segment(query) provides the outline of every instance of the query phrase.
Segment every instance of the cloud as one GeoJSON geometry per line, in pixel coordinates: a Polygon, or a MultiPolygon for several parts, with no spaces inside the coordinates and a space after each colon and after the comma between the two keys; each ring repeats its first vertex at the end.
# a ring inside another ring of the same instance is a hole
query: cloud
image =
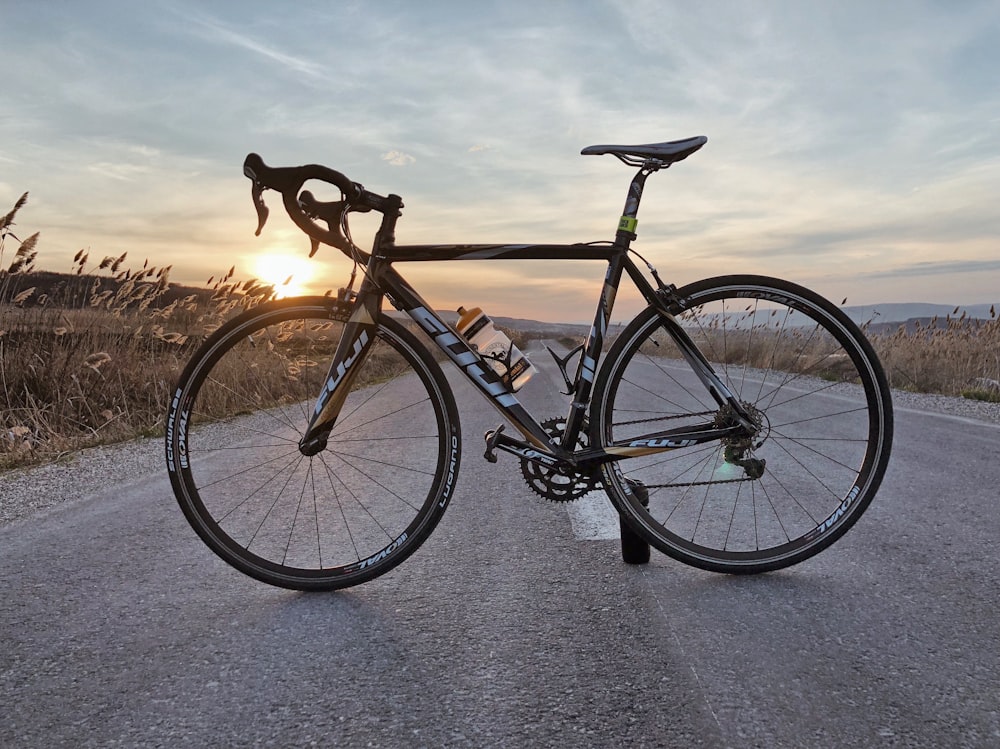
{"type": "Polygon", "coordinates": [[[381,158],[385,161],[394,166],[406,166],[413,163],[417,160],[410,155],[397,150],[393,150],[383,154],[381,158]]]}
{"type": "Polygon", "coordinates": [[[105,162],[96,162],[87,166],[88,171],[101,176],[121,181],[134,181],[150,173],[150,168],[146,166],[133,164],[105,162]]]}
{"type": "MultiPolygon", "coordinates": [[[[200,275],[208,245],[224,254],[242,250],[255,221],[239,166],[249,150],[275,165],[325,163],[381,192],[402,194],[408,203],[399,242],[569,242],[611,239],[631,175],[612,158],[580,158],[579,148],[597,142],[639,143],[705,134],[711,139],[702,153],[647,183],[636,248],[678,282],[723,272],[761,272],[799,280],[834,298],[855,285],[872,301],[995,298],[1000,215],[993,206],[1000,187],[1000,94],[992,83],[1000,62],[1000,5],[917,3],[904,14],[870,4],[676,4],[647,0],[553,3],[452,4],[284,4],[255,0],[234,5],[158,0],[142,13],[122,13],[119,2],[96,0],[86,4],[23,4],[0,25],[0,60],[19,73],[8,82],[0,124],[0,196],[8,203],[31,190],[30,219],[48,253],[119,248],[174,264],[178,274],[200,275]]],[[[571,264],[524,263],[512,269],[504,287],[529,289],[522,304],[551,305],[553,314],[589,317],[594,300],[575,286],[590,270],[571,264]]],[[[500,288],[490,297],[496,264],[462,264],[448,282],[430,282],[441,299],[466,290],[462,274],[476,274],[492,314],[506,313],[500,288]]],[[[274,206],[263,244],[303,246],[298,230],[274,206]]]]}
{"type": "Polygon", "coordinates": [[[293,72],[313,77],[321,77],[323,73],[323,67],[305,59],[283,52],[253,38],[230,29],[215,21],[192,14],[188,19],[199,26],[208,33],[204,35],[210,40],[218,41],[236,46],[252,52],[269,60],[277,62],[293,72]]]}

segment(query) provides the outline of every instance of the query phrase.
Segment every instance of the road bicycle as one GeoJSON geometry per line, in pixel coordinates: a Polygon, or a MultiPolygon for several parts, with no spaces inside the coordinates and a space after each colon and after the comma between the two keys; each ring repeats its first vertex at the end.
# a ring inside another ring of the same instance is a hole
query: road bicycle
{"type": "Polygon", "coordinates": [[[570,244],[396,245],[394,231],[404,203],[398,195],[377,195],[332,169],[318,165],[270,168],[254,153],[244,161],[261,232],[269,214],[262,193],[275,189],[291,219],[311,238],[313,254],[322,243],[343,251],[354,263],[349,284],[335,295],[288,298],[262,304],[229,320],[208,337],[181,374],[166,419],[166,461],[174,492],[187,519],[207,545],[230,565],[266,583],[296,589],[338,589],[371,580],[400,564],[428,538],[455,494],[462,444],[456,400],[439,362],[449,360],[500,413],[505,423],[485,433],[484,457],[514,456],[529,487],[548,500],[570,501],[603,489],[621,517],[623,559],[636,564],[648,561],[650,546],[684,563],[724,573],[760,573],[799,563],[831,545],[855,523],[874,498],[889,461],[893,427],[890,390],[872,345],[843,311],[810,290],[786,281],[754,275],[728,275],[677,287],[663,282],[654,266],[632,250],[643,186],[650,175],[690,156],[708,141],[698,137],[648,145],[587,147],[584,155],[612,155],[637,170],[613,241],[570,244]],[[511,384],[504,357],[482,353],[398,273],[398,263],[487,260],[602,260],[608,265],[587,341],[564,357],[551,350],[570,397],[565,413],[540,421],[527,411],[511,384]],[[633,282],[647,306],[611,340],[609,322],[623,273],[633,282]],[[351,238],[348,214],[370,211],[382,214],[371,252],[361,250],[351,238]],[[319,201],[305,183],[337,187],[339,200],[319,201]]]}

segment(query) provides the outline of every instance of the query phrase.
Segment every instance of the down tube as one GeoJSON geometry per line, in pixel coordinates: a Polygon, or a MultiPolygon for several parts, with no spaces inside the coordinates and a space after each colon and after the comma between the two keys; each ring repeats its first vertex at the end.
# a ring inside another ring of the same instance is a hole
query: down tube
{"type": "Polygon", "coordinates": [[[381,271],[380,282],[384,288],[392,289],[388,295],[396,307],[407,313],[414,321],[456,365],[465,375],[524,437],[533,446],[550,454],[561,455],[562,451],[550,438],[544,430],[503,383],[496,373],[469,345],[455,330],[441,319],[409,284],[392,267],[381,271]]]}

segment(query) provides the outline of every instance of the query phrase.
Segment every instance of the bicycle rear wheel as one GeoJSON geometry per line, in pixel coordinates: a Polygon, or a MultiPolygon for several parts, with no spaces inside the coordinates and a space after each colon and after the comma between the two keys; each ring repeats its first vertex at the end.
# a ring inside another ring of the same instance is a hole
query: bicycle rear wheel
{"type": "Polygon", "coordinates": [[[393,319],[383,316],[367,358],[353,365],[361,368],[324,451],[307,458],[297,446],[324,381],[351,307],[323,297],[282,300],[264,305],[229,321],[207,339],[183,372],[167,417],[166,445],[168,469],[176,497],[191,526],[215,553],[242,572],[272,585],[305,590],[337,589],[364,582],[390,570],[415,551],[435,527],[451,497],[459,465],[460,435],[456,403],[438,366],[414,336],[393,319]]]}
{"type": "MultiPolygon", "coordinates": [[[[704,280],[679,289],[671,312],[760,428],[753,441],[722,440],[608,463],[602,469],[606,489],[624,519],[656,548],[685,563],[719,572],[754,573],[790,566],[811,557],[837,540],[855,523],[874,497],[888,464],[893,428],[890,392],[878,358],[860,330],[840,310],[811,291],[785,281],[755,276],[731,276],[704,280]],[[648,493],[648,507],[636,494],[648,493]],[[638,481],[644,492],[633,491],[638,481]]],[[[672,428],[724,421],[724,415],[663,327],[660,313],[651,306],[631,322],[615,342],[597,378],[591,418],[593,444],[620,444],[672,428]]]]}

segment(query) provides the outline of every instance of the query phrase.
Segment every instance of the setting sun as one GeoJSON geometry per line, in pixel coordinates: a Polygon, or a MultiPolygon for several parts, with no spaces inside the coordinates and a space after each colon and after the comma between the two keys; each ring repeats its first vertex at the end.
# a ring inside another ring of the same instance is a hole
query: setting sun
{"type": "Polygon", "coordinates": [[[301,295],[308,293],[307,285],[313,274],[313,268],[311,262],[306,258],[292,254],[268,253],[257,256],[254,261],[253,274],[258,280],[274,286],[276,296],[280,298],[301,295]]]}

